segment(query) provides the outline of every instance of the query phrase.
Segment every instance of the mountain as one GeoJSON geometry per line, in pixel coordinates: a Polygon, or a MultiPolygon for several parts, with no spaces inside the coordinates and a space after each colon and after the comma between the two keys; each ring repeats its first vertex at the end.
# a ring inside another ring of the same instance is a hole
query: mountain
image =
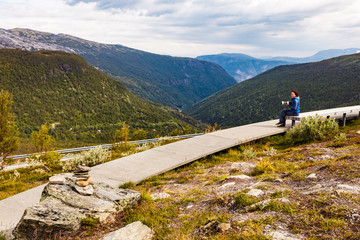
{"type": "Polygon", "coordinates": [[[303,58],[281,57],[275,57],[260,59],[256,58],[243,54],[229,53],[225,53],[213,55],[209,55],[199,56],[195,59],[203,60],[219,64],[221,66],[232,76],[239,82],[249,79],[275,67],[282,65],[286,65],[298,63],[304,63],[321,61],[327,59],[344,55],[354,54],[360,52],[360,48],[350,48],[346,49],[332,49],[321,51],[312,56],[303,58]]]}
{"type": "MultiPolygon", "coordinates": [[[[26,51],[14,49],[0,49],[0,88],[12,93],[14,97],[14,111],[17,116],[18,127],[23,136],[29,136],[34,129],[38,129],[41,124],[61,123],[53,131],[54,135],[61,139],[76,139],[93,141],[95,139],[109,141],[116,130],[121,128],[124,121],[133,129],[140,128],[150,131],[152,136],[169,134],[172,130],[188,124],[199,126],[196,121],[170,108],[141,99],[130,92],[119,82],[112,79],[105,74],[97,70],[78,55],[59,51],[26,51]]],[[[198,130],[198,127],[191,126],[191,131],[198,130]]]]}
{"type": "Polygon", "coordinates": [[[292,65],[280,66],[263,73],[251,79],[219,92],[207,98],[184,111],[197,119],[207,123],[217,123],[223,126],[236,126],[261,121],[278,118],[280,113],[283,108],[279,102],[290,99],[290,94],[293,89],[298,90],[301,97],[301,111],[305,112],[315,110],[360,104],[360,54],[347,55],[318,62],[292,65]]]}
{"type": "Polygon", "coordinates": [[[26,50],[38,50],[42,49],[53,50],[60,50],[77,54],[81,56],[89,63],[110,76],[124,84],[130,91],[143,98],[179,109],[189,106],[214,93],[220,90],[236,84],[236,82],[228,73],[217,64],[190,58],[184,58],[159,55],[133,49],[120,45],[103,44],[94,42],[63,34],[55,34],[47,33],[26,29],[14,29],[8,30],[0,29],[0,47],[7,48],[18,48],[26,50]]]}
{"type": "Polygon", "coordinates": [[[259,59],[243,54],[225,53],[221,53],[223,54],[198,56],[196,59],[203,60],[219,64],[221,66],[232,76],[234,77],[237,82],[240,82],[251,78],[259,74],[280,65],[292,64],[290,62],[277,60],[267,60],[259,59]]]}
{"type": "Polygon", "coordinates": [[[348,55],[353,54],[360,53],[360,48],[350,48],[346,49],[332,49],[321,51],[313,55],[313,56],[301,58],[285,57],[274,57],[267,60],[278,61],[284,61],[296,63],[305,63],[321,61],[323,60],[332,58],[344,55],[348,55]]]}

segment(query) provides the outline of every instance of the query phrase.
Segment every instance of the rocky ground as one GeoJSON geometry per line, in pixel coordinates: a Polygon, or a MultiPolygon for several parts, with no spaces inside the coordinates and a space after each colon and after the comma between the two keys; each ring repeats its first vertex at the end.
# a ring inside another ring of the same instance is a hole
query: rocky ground
{"type": "Polygon", "coordinates": [[[104,234],[136,221],[140,221],[155,231],[155,239],[319,239],[360,239],[360,134],[358,125],[351,128],[345,128],[343,136],[327,141],[295,146],[286,146],[278,143],[281,136],[265,139],[260,142],[238,147],[219,154],[208,157],[162,175],[153,177],[136,186],[126,185],[142,193],[142,199],[139,205],[118,215],[116,223],[110,225],[92,224],[84,225],[81,230],[71,235],[58,239],[100,239],[104,234]]]}

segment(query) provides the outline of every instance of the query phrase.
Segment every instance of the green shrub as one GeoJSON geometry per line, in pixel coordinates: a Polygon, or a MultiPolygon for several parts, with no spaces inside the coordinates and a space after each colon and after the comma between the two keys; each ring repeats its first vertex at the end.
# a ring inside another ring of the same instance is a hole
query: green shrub
{"type": "Polygon", "coordinates": [[[7,239],[5,234],[1,231],[0,232],[0,240],[6,240],[7,239]]]}
{"type": "Polygon", "coordinates": [[[128,181],[130,182],[127,182],[119,186],[119,188],[123,189],[127,189],[132,188],[135,186],[136,186],[132,181],[128,181]]]}
{"type": "Polygon", "coordinates": [[[325,119],[322,117],[316,116],[314,117],[310,116],[302,119],[301,124],[296,126],[291,129],[286,133],[285,138],[287,142],[300,143],[315,141],[325,140],[329,139],[333,137],[338,133],[339,129],[337,122],[333,119],[325,119]]]}
{"type": "Polygon", "coordinates": [[[96,147],[88,151],[82,152],[83,153],[76,156],[76,157],[65,162],[62,167],[64,172],[67,172],[75,170],[78,165],[94,166],[103,163],[109,159],[110,155],[107,151],[107,149],[104,149],[100,147],[96,147]]]}
{"type": "Polygon", "coordinates": [[[81,225],[86,226],[94,226],[98,224],[99,222],[99,218],[86,217],[86,218],[81,219],[81,225]]]}
{"type": "Polygon", "coordinates": [[[241,152],[241,156],[239,156],[243,159],[253,159],[257,157],[257,152],[251,147],[247,147],[241,152]]]}
{"type": "Polygon", "coordinates": [[[256,197],[246,194],[242,192],[240,193],[238,193],[235,198],[235,203],[237,206],[244,207],[255,204],[259,200],[256,197]]]}
{"type": "Polygon", "coordinates": [[[266,174],[272,173],[275,172],[275,169],[272,163],[268,160],[261,160],[256,166],[253,171],[252,174],[254,176],[260,175],[265,173],[266,174]]]}

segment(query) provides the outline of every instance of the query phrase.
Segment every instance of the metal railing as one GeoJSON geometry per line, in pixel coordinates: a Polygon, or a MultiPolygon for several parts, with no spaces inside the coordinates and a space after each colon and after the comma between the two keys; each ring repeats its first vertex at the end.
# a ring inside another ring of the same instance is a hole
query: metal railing
{"type": "MultiPolygon", "coordinates": [[[[183,139],[190,138],[202,135],[204,133],[198,133],[194,134],[182,135],[177,136],[173,136],[158,138],[148,139],[133,141],[129,141],[129,143],[134,144],[141,144],[153,142],[157,142],[166,139],[183,139]]],[[[114,145],[112,144],[105,144],[101,145],[91,146],[85,147],[81,147],[68,149],[56,150],[57,153],[62,154],[80,152],[90,150],[98,147],[105,148],[110,148],[114,145]]],[[[24,155],[18,155],[6,157],[16,160],[17,159],[21,159],[30,157],[34,154],[22,154],[24,155]]]]}

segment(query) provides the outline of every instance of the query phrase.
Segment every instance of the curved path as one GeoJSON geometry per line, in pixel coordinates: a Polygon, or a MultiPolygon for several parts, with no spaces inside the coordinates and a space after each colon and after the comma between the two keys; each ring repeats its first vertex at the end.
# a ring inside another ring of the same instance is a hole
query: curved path
{"type": "MultiPolygon", "coordinates": [[[[269,136],[279,134],[285,132],[287,128],[279,128],[275,126],[276,120],[271,120],[232,128],[214,132],[162,146],[132,155],[118,159],[93,167],[90,173],[95,182],[104,182],[115,187],[127,182],[137,183],[152,176],[157,175],[170,170],[199,159],[206,156],[238,145],[269,136]]],[[[25,209],[39,202],[44,185],[43,185],[0,201],[0,231],[8,232],[12,230],[21,218],[25,209]]],[[[360,106],[353,106],[353,107],[330,109],[326,110],[326,114],[341,112],[345,111],[349,117],[359,117],[360,113],[360,106]]],[[[300,114],[305,116],[314,115],[323,111],[317,111],[300,114]]],[[[342,119],[342,114],[332,114],[342,119]]],[[[289,121],[287,127],[291,125],[289,121]]]]}
{"type": "MultiPolygon", "coordinates": [[[[168,171],[206,156],[241,144],[265,137],[285,132],[287,128],[279,128],[275,126],[276,120],[261,122],[222,130],[169,144],[125,157],[92,167],[90,174],[94,181],[100,182],[104,182],[114,187],[117,187],[122,184],[130,181],[136,183],[155,175],[168,171]]],[[[21,218],[25,209],[38,203],[43,189],[45,185],[42,185],[0,201],[0,230],[9,233],[14,228],[21,218]]]]}

